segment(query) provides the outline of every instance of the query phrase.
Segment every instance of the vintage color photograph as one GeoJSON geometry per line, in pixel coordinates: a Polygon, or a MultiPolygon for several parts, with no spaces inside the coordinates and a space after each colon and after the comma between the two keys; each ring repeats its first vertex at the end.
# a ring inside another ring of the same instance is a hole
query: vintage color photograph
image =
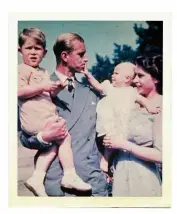
{"type": "Polygon", "coordinates": [[[14,49],[9,57],[17,55],[17,60],[11,61],[17,67],[16,78],[16,101],[17,109],[16,114],[17,130],[12,136],[17,135],[17,147],[13,144],[10,151],[12,161],[17,163],[16,168],[10,169],[10,177],[17,177],[16,182],[10,180],[10,204],[36,205],[47,204],[54,205],[59,200],[58,206],[65,207],[170,207],[170,194],[171,188],[169,175],[170,169],[170,159],[167,160],[171,147],[163,143],[167,138],[169,129],[164,133],[164,127],[167,127],[169,120],[168,108],[163,102],[169,89],[164,87],[169,81],[167,72],[163,76],[164,64],[169,63],[166,51],[164,60],[164,50],[167,50],[167,34],[166,27],[169,20],[165,18],[152,19],[153,15],[142,18],[109,20],[104,19],[92,20],[73,19],[66,18],[55,20],[44,18],[36,19],[34,15],[32,19],[16,17],[11,18],[11,32],[16,33],[17,42],[9,45],[14,49]],[[66,197],[70,197],[69,201],[66,197]]]}
{"type": "Polygon", "coordinates": [[[18,57],[19,61],[18,74],[19,137],[18,148],[18,196],[60,196],[71,195],[82,196],[157,197],[162,196],[161,186],[162,182],[162,142],[161,131],[163,64],[163,21],[22,21],[18,21],[18,57]]]}

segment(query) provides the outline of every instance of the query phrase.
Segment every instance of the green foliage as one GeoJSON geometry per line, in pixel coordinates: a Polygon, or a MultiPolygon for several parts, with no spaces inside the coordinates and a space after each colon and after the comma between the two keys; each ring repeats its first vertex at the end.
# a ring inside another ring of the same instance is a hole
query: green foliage
{"type": "Polygon", "coordinates": [[[142,26],[138,27],[136,23],[134,27],[135,32],[138,36],[137,43],[138,45],[137,50],[137,54],[140,55],[149,55],[162,54],[163,52],[163,22],[161,21],[147,21],[148,27],[149,28],[145,29],[142,26]]]}
{"type": "Polygon", "coordinates": [[[135,61],[136,57],[136,50],[133,50],[131,46],[126,45],[122,45],[122,46],[115,43],[114,42],[115,47],[114,52],[114,56],[112,60],[113,60],[114,64],[115,65],[119,64],[121,62],[131,62],[133,63],[135,61]]]}
{"type": "MultiPolygon", "coordinates": [[[[161,21],[147,21],[146,23],[148,24],[148,28],[144,28],[140,25],[135,24],[134,26],[134,30],[138,37],[137,41],[135,42],[139,45],[135,51],[131,46],[125,44],[121,45],[114,43],[113,58],[110,59],[108,56],[104,56],[104,57],[97,54],[96,55],[96,64],[89,70],[98,81],[101,82],[105,80],[110,78],[115,66],[121,62],[122,62],[128,61],[134,63],[137,56],[142,55],[153,55],[162,54],[163,50],[163,22],[161,21]]],[[[85,78],[83,78],[83,82],[87,82],[85,78]]]]}
{"type": "Polygon", "coordinates": [[[96,58],[97,62],[96,66],[93,66],[91,70],[91,71],[93,75],[96,79],[101,82],[106,79],[109,79],[113,71],[114,66],[110,61],[109,57],[105,56],[106,57],[99,56],[101,55],[96,54],[96,58]]]}

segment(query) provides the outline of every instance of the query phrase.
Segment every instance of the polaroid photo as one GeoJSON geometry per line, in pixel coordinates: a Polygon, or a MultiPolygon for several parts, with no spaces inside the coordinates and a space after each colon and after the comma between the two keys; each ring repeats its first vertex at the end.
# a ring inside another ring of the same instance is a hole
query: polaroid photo
{"type": "Polygon", "coordinates": [[[171,140],[170,99],[168,95],[171,90],[170,72],[164,72],[171,64],[171,48],[169,42],[171,35],[171,17],[169,13],[98,13],[64,13],[60,14],[54,13],[11,13],[9,17],[9,34],[14,36],[13,40],[9,38],[9,71],[11,78],[9,79],[10,105],[15,106],[8,112],[13,125],[9,126],[9,154],[10,158],[9,203],[10,207],[21,206],[96,207],[171,207],[171,153],[172,149],[171,140]]]}

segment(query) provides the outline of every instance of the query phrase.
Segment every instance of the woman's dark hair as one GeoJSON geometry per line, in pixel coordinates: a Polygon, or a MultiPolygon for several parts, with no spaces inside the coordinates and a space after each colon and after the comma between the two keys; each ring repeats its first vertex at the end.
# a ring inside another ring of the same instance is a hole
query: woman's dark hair
{"type": "Polygon", "coordinates": [[[161,55],[157,55],[157,56],[150,57],[140,56],[136,58],[136,65],[140,67],[147,73],[148,73],[159,82],[156,84],[156,88],[159,94],[162,94],[163,92],[163,60],[161,55]]]}

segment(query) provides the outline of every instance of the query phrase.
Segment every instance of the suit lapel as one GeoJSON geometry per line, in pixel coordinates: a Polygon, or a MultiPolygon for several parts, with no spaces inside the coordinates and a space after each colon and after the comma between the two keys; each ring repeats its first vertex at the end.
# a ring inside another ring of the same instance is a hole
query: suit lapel
{"type": "MultiPolygon", "coordinates": [[[[69,93],[67,89],[64,89],[58,93],[57,97],[65,106],[71,113],[69,117],[67,119],[67,123],[68,129],[71,129],[75,123],[76,123],[83,111],[85,107],[88,96],[88,94],[90,90],[90,88],[80,83],[76,80],[75,81],[74,85],[75,83],[74,101],[71,94],[72,93],[69,93]]],[[[58,76],[54,72],[51,76],[51,80],[55,81],[59,80],[58,76]]]]}
{"type": "Polygon", "coordinates": [[[63,90],[59,92],[57,96],[60,100],[67,108],[71,113],[73,102],[73,98],[71,93],[69,93],[67,89],[63,89],[63,90]]]}
{"type": "Polygon", "coordinates": [[[79,118],[85,107],[88,96],[88,94],[90,90],[89,88],[83,85],[76,80],[75,81],[75,86],[74,101],[72,107],[71,115],[71,119],[68,124],[68,129],[71,129],[74,124],[76,123],[79,118]]]}
{"type": "MultiPolygon", "coordinates": [[[[73,103],[73,99],[71,93],[69,93],[67,89],[63,89],[63,90],[59,92],[57,96],[60,101],[61,101],[63,105],[65,105],[66,108],[71,112],[72,107],[73,103]]],[[[51,75],[51,80],[54,81],[60,80],[59,79],[55,72],[51,75]]]]}
{"type": "Polygon", "coordinates": [[[59,80],[59,79],[55,72],[53,72],[50,77],[50,78],[52,81],[56,81],[59,80]]]}

